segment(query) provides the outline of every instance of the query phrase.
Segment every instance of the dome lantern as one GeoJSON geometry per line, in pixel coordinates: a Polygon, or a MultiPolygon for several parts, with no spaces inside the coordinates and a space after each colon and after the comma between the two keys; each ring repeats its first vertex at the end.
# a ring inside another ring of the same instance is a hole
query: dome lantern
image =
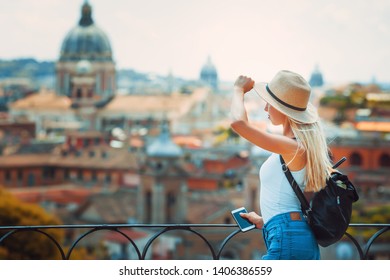
{"type": "Polygon", "coordinates": [[[80,26],[88,26],[93,24],[92,13],[92,9],[87,0],[83,5],[81,11],[81,13],[82,15],[80,20],[79,23],[80,26]]]}

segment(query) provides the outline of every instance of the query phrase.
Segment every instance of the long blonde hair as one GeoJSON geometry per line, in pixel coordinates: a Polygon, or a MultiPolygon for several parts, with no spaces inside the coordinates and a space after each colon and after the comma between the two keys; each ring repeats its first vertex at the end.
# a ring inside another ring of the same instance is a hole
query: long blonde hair
{"type": "Polygon", "coordinates": [[[310,192],[315,192],[319,191],[325,187],[326,181],[329,177],[332,171],[332,163],[329,154],[329,150],[324,132],[322,126],[319,121],[309,124],[301,123],[289,118],[289,123],[296,138],[299,146],[303,148],[306,153],[306,169],[305,180],[306,184],[305,191],[310,192]]]}

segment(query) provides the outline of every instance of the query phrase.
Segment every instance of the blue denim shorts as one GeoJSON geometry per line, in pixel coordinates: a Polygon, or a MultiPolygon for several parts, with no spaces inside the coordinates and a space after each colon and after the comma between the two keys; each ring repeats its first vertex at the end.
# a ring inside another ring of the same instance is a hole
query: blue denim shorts
{"type": "Polygon", "coordinates": [[[319,260],[320,258],[319,246],[309,226],[305,220],[301,212],[289,212],[274,216],[263,226],[263,236],[268,253],[261,258],[265,260],[288,260],[292,259],[299,260],[319,260]]]}

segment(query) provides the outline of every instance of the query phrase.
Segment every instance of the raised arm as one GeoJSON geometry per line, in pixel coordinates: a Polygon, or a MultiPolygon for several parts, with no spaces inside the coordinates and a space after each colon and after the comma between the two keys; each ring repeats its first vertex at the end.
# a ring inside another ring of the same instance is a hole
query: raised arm
{"type": "Polygon", "coordinates": [[[231,113],[232,119],[231,128],[239,135],[255,145],[274,153],[285,155],[289,158],[291,154],[294,154],[297,149],[297,143],[292,139],[283,135],[273,134],[261,129],[249,122],[244,103],[244,95],[253,88],[255,82],[251,78],[244,76],[239,76],[234,85],[234,91],[231,106],[231,113]]]}
{"type": "Polygon", "coordinates": [[[244,95],[253,88],[254,84],[254,82],[251,78],[244,76],[239,76],[236,81],[234,85],[234,89],[232,101],[231,106],[231,114],[233,121],[238,121],[242,120],[244,121],[248,121],[248,119],[246,111],[244,104],[244,95]]]}

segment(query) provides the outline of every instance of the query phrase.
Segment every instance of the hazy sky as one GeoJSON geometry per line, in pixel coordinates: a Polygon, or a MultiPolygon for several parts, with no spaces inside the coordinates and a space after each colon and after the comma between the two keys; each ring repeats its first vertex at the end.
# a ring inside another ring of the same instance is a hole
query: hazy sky
{"type": "MultiPolygon", "coordinates": [[[[384,0],[234,0],[88,0],[93,9],[93,20],[107,34],[110,39],[117,68],[131,68],[141,71],[150,71],[165,75],[171,71],[174,75],[197,80],[201,68],[210,55],[222,80],[234,80],[237,75],[242,74],[250,75],[257,81],[267,81],[280,69],[289,69],[300,73],[308,78],[317,64],[327,82],[359,81],[366,82],[374,79],[381,82],[390,82],[390,1],[384,0]]],[[[54,60],[58,59],[62,41],[69,30],[77,24],[80,17],[80,8],[85,0],[0,0],[0,59],[9,59],[23,57],[33,57],[39,60],[54,60]]]]}

